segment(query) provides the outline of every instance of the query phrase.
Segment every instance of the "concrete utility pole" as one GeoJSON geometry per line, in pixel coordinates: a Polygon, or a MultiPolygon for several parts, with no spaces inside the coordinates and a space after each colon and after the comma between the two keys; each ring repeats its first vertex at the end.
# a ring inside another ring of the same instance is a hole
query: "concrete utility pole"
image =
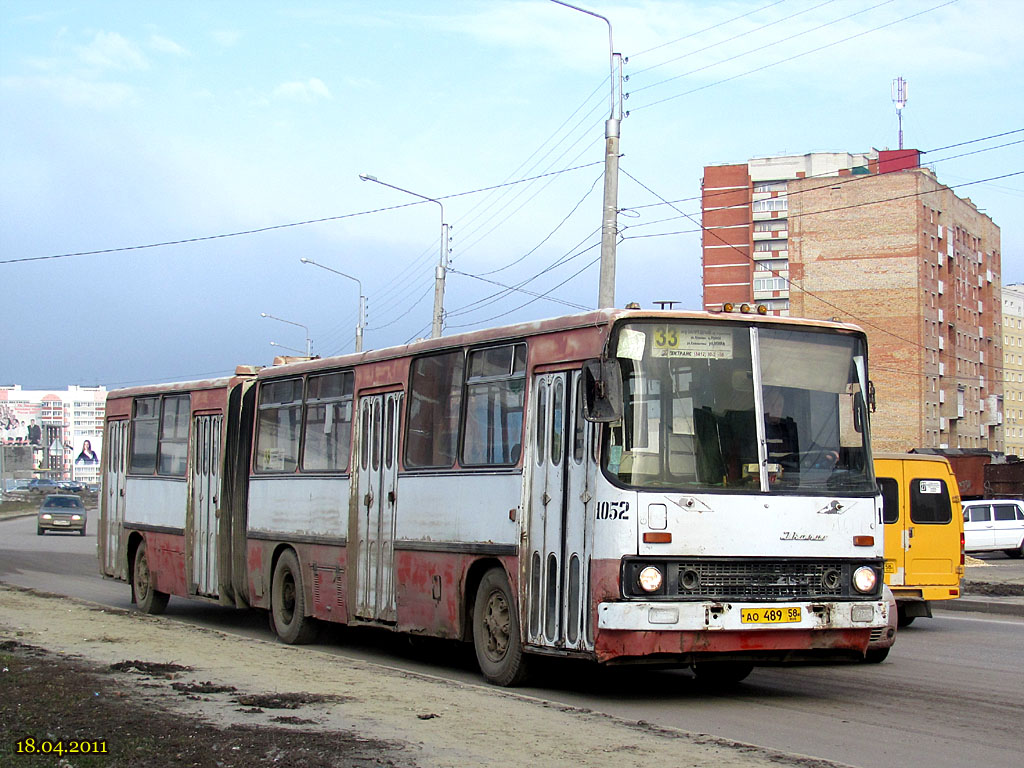
{"type": "Polygon", "coordinates": [[[448,227],[444,220],[444,210],[443,205],[440,201],[382,181],[372,175],[361,173],[358,177],[364,181],[371,181],[439,205],[441,218],[441,234],[440,257],[435,273],[435,291],[431,338],[438,338],[442,335],[443,315],[443,302],[446,278],[448,227]]]}
{"type": "Polygon", "coordinates": [[[552,0],[552,2],[603,20],[608,26],[610,65],[610,115],[605,124],[605,161],[601,256],[598,301],[598,308],[610,308],[615,306],[617,215],[617,202],[620,128],[622,113],[622,56],[614,51],[612,28],[610,21],[604,16],[561,0],[552,0]]]}
{"type": "Polygon", "coordinates": [[[363,292],[361,282],[359,279],[335,269],[326,266],[304,257],[299,259],[301,263],[312,265],[346,278],[356,282],[359,290],[359,301],[358,316],[355,335],[355,352],[358,353],[362,352],[363,346],[363,332],[365,325],[365,318],[366,298],[363,292]]]}

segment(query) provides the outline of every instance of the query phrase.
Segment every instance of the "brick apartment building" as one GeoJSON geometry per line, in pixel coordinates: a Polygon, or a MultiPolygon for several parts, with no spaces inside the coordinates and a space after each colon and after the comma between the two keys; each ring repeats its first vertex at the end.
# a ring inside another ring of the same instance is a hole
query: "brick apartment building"
{"type": "Polygon", "coordinates": [[[713,312],[726,302],[764,304],[770,313],[857,323],[867,332],[879,408],[873,420],[874,450],[908,450],[914,448],[979,448],[1003,451],[1003,333],[999,228],[967,198],[960,198],[920,164],[917,150],[873,151],[866,153],[825,153],[756,159],[741,165],[706,166],[702,194],[704,307],[713,312]]]}
{"type": "Polygon", "coordinates": [[[1003,381],[1005,453],[1024,458],[1024,284],[1003,285],[1002,294],[1003,326],[1003,381]]]}

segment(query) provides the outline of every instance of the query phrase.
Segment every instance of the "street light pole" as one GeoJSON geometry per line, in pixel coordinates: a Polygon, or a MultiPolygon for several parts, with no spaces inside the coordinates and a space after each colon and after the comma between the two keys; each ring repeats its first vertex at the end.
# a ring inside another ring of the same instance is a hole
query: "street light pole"
{"type": "Polygon", "coordinates": [[[355,352],[358,353],[362,352],[363,346],[363,332],[365,325],[365,308],[366,298],[363,293],[361,282],[359,279],[352,276],[303,257],[299,259],[302,263],[312,265],[341,276],[347,278],[356,282],[359,290],[359,309],[355,335],[355,352]]]}
{"type": "Polygon", "coordinates": [[[604,16],[561,0],[552,0],[552,2],[603,20],[608,27],[610,62],[610,115],[605,124],[605,161],[601,256],[598,301],[598,308],[610,308],[615,306],[616,244],[618,232],[617,221],[617,201],[619,158],[619,144],[622,109],[622,57],[614,51],[611,21],[604,16]]]}
{"type": "Polygon", "coordinates": [[[261,313],[261,317],[270,319],[302,328],[305,332],[306,353],[306,357],[312,357],[311,350],[311,341],[307,327],[299,323],[276,317],[267,313],[261,313]]]}
{"type": "Polygon", "coordinates": [[[283,345],[273,341],[269,342],[270,346],[275,347],[297,353],[302,355],[302,351],[294,348],[283,345]]]}
{"type": "Polygon", "coordinates": [[[435,272],[435,291],[431,338],[437,338],[441,336],[443,320],[443,302],[445,287],[447,256],[447,240],[448,226],[445,222],[443,205],[440,201],[382,181],[372,175],[361,173],[358,177],[364,181],[370,181],[420,198],[438,204],[440,208],[441,222],[441,242],[439,263],[435,272]]]}

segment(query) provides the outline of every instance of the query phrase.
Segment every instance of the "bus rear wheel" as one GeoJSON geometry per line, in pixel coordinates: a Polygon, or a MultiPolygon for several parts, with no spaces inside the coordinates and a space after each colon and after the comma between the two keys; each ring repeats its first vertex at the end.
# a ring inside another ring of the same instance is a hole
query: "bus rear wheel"
{"type": "Polygon", "coordinates": [[[136,604],[139,610],[147,614],[158,615],[165,611],[169,598],[169,594],[154,589],[152,575],[148,563],[146,542],[141,542],[136,550],[132,570],[132,586],[136,604]]]}
{"type": "Polygon", "coordinates": [[[316,636],[317,629],[314,619],[305,615],[305,603],[301,572],[296,554],[291,550],[287,550],[281,554],[275,567],[272,581],[271,608],[272,625],[281,641],[287,644],[303,644],[311,642],[316,636]]]}
{"type": "Polygon", "coordinates": [[[517,609],[504,571],[499,568],[493,568],[484,574],[476,593],[473,609],[473,642],[476,656],[480,670],[487,681],[500,686],[513,686],[523,683],[527,674],[527,664],[524,656],[517,609]]]}

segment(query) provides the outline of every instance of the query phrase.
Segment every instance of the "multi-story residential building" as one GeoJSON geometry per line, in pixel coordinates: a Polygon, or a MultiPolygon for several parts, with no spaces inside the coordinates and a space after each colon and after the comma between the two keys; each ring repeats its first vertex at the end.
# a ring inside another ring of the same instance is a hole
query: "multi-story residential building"
{"type": "Polygon", "coordinates": [[[920,167],[917,150],[872,151],[864,154],[824,153],[752,160],[745,164],[706,167],[703,186],[704,232],[703,264],[705,309],[716,310],[726,302],[764,304],[770,313],[858,323],[868,334],[878,405],[873,431],[875,450],[908,450],[914,448],[979,448],[1003,451],[1001,258],[999,228],[972,203],[939,182],[931,170],[920,167]]]}
{"type": "Polygon", "coordinates": [[[1024,284],[1003,285],[1002,292],[1003,330],[1003,382],[1005,453],[1024,458],[1024,284]]]}
{"type": "Polygon", "coordinates": [[[104,387],[71,386],[63,390],[25,390],[19,385],[0,386],[0,442],[7,444],[21,444],[32,446],[34,473],[56,479],[75,480],[90,484],[100,482],[100,464],[106,391],[104,387]]]}

